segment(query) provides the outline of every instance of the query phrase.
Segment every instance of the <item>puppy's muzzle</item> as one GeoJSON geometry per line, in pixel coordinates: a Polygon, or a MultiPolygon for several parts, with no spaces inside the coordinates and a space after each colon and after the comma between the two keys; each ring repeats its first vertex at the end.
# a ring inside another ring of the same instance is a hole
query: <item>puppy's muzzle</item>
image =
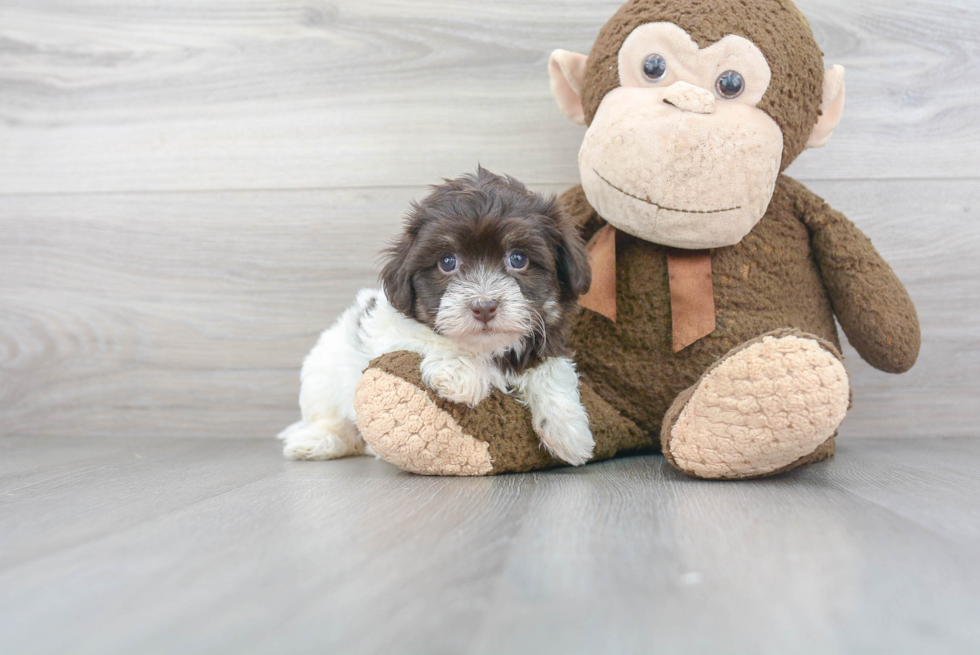
{"type": "Polygon", "coordinates": [[[499,302],[495,300],[487,298],[482,298],[471,302],[471,308],[473,316],[477,321],[488,324],[495,318],[499,302]]]}

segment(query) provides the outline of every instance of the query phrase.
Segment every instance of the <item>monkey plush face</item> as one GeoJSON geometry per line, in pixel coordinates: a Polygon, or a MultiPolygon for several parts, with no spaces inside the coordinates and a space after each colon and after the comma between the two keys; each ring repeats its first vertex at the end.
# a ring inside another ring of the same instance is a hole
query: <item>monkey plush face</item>
{"type": "Polygon", "coordinates": [[[682,28],[670,23],[652,23],[636,28],[624,42],[618,60],[620,86],[607,94],[599,107],[584,140],[579,157],[581,179],[589,201],[598,212],[622,230],[647,241],[684,249],[714,248],[736,244],[758,223],[768,207],[779,171],[783,142],[780,127],[757,106],[770,86],[771,73],[765,57],[755,45],[743,37],[731,35],[702,50],[682,28]]]}
{"type": "Polygon", "coordinates": [[[551,58],[552,89],[561,107],[573,121],[589,125],[579,156],[581,179],[587,198],[600,215],[617,228],[647,241],[684,249],[705,249],[734,245],[743,239],[766,213],[779,173],[805,148],[826,144],[843,109],[843,69],[835,67],[823,75],[822,58],[805,20],[787,0],[759,0],[753,3],[713,0],[708,17],[695,14],[705,0],[632,0],[606,25],[590,58],[559,50],[551,58]],[[789,29],[773,29],[773,21],[787,23],[789,29]],[[779,43],[780,33],[794,43],[779,43]],[[799,70],[788,68],[797,58],[799,70]]]}

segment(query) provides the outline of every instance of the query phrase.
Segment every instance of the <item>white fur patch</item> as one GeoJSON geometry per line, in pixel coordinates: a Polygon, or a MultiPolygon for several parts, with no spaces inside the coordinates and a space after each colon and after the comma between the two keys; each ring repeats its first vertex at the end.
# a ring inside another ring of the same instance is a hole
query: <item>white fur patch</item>
{"type": "Polygon", "coordinates": [[[475,271],[459,275],[451,281],[442,297],[435,322],[436,330],[477,352],[504,351],[543,325],[543,321],[531,307],[514,278],[502,272],[479,267],[475,271]],[[472,307],[474,303],[481,300],[492,300],[498,303],[494,319],[487,325],[474,318],[472,307]]]}

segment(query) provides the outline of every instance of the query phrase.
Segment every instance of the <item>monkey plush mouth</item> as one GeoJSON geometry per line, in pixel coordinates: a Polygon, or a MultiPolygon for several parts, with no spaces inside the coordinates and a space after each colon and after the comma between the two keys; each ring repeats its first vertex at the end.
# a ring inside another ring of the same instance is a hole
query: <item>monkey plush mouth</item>
{"type": "Polygon", "coordinates": [[[593,172],[606,184],[622,194],[639,201],[646,203],[664,211],[693,214],[713,214],[734,211],[741,209],[741,205],[725,209],[705,210],[689,210],[673,208],[664,206],[652,201],[649,197],[643,198],[630,193],[612,183],[600,174],[597,170],[593,168],[593,172]]]}

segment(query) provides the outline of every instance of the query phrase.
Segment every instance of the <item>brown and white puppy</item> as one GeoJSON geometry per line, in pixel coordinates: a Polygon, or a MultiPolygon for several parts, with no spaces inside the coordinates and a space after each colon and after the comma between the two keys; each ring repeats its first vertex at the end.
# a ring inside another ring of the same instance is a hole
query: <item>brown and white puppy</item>
{"type": "Polygon", "coordinates": [[[385,252],[386,262],[381,275],[383,290],[361,290],[356,302],[320,340],[303,364],[300,403],[303,419],[280,434],[286,456],[293,459],[332,459],[366,452],[366,447],[357,430],[353,401],[357,381],[371,360],[388,352],[406,350],[422,354],[422,381],[444,398],[474,407],[496,389],[518,396],[531,410],[535,429],[544,446],[558,458],[577,466],[590,460],[595,446],[579,396],[577,374],[566,345],[567,321],[590,284],[590,270],[584,246],[576,228],[555,199],[531,193],[520,182],[479,169],[476,173],[433,187],[430,195],[412,207],[399,240],[385,252]]]}

